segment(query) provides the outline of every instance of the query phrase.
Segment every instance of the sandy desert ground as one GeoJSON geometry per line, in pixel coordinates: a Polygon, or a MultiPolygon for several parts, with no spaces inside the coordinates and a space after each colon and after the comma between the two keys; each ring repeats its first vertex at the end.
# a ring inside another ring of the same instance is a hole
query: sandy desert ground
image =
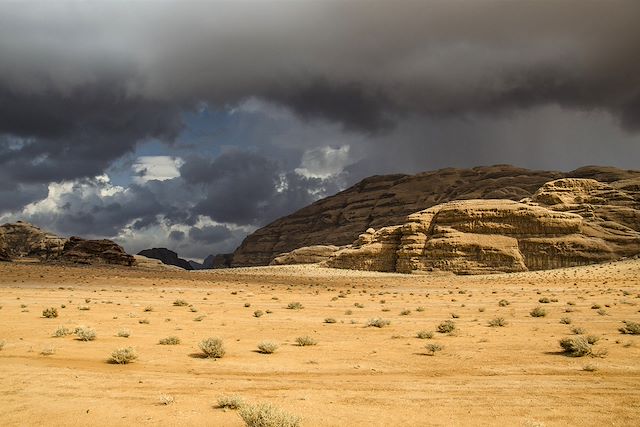
{"type": "Polygon", "coordinates": [[[489,425],[534,426],[579,425],[637,426],[640,419],[640,336],[619,333],[623,320],[640,322],[640,260],[541,272],[476,276],[380,274],[297,266],[193,272],[55,266],[23,263],[0,264],[0,364],[0,425],[244,425],[236,411],[216,408],[220,395],[240,394],[247,402],[267,402],[301,417],[304,426],[489,425]],[[600,338],[593,348],[598,357],[569,357],[560,353],[559,339],[573,335],[574,326],[600,338]],[[206,337],[222,337],[227,353],[222,359],[203,359],[197,344],[206,337]],[[72,335],[57,338],[52,335],[61,324],[70,329],[83,325],[96,329],[95,341],[79,341],[72,335]],[[113,349],[133,346],[140,357],[127,366],[107,363],[113,349]],[[432,339],[417,339],[417,331],[433,331],[444,320],[453,320],[457,329],[451,334],[435,332],[432,339]],[[281,345],[273,355],[256,352],[258,342],[272,340],[281,345]],[[307,335],[318,341],[316,346],[296,346],[295,338],[307,335]],[[392,322],[384,328],[366,327],[368,319],[383,318],[392,322]],[[174,335],[180,338],[180,345],[158,345],[160,339],[174,335]],[[43,318],[42,310],[57,306],[58,318],[43,318]],[[539,305],[547,311],[546,317],[531,317],[529,312],[539,305]],[[490,328],[488,321],[502,317],[507,326],[490,328]],[[425,345],[438,344],[444,348],[431,356],[425,345]],[[301,302],[303,309],[286,309],[291,302],[301,302]],[[167,406],[160,401],[163,394],[175,400],[167,406]],[[131,331],[128,338],[116,336],[122,328],[131,331]],[[194,307],[172,305],[181,298],[194,307]],[[260,317],[253,316],[257,309],[266,313],[260,317]],[[567,316],[572,324],[560,323],[567,316]]]}

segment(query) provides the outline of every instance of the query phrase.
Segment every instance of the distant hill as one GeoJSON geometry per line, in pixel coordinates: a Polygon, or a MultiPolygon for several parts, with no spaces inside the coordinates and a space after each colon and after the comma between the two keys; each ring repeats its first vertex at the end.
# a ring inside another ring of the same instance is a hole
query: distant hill
{"type": "Polygon", "coordinates": [[[177,253],[166,248],[153,248],[140,251],[138,254],[146,257],[155,259],[159,260],[163,263],[169,265],[173,265],[182,268],[186,270],[193,270],[192,265],[186,260],[178,257],[177,253]]]}

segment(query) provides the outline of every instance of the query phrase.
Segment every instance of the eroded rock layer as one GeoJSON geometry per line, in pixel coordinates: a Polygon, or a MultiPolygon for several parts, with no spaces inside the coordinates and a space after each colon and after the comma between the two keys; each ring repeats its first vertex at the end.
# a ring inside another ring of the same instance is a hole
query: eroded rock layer
{"type": "Polygon", "coordinates": [[[367,230],[348,248],[339,251],[325,263],[331,267],[408,273],[416,271],[446,270],[459,274],[471,274],[548,269],[596,263],[633,256],[640,252],[640,177],[608,184],[589,179],[561,179],[546,183],[531,196],[519,202],[501,199],[453,201],[411,214],[400,225],[367,230]]]}
{"type": "MultiPolygon", "coordinates": [[[[395,175],[373,176],[336,195],[323,199],[288,216],[279,219],[248,236],[234,253],[233,266],[267,265],[279,255],[302,247],[320,245],[342,246],[351,244],[363,230],[370,228],[379,229],[386,226],[403,223],[407,215],[436,205],[455,200],[484,199],[505,199],[517,201],[531,196],[546,182],[569,177],[595,179],[603,183],[626,180],[640,177],[640,172],[601,167],[584,167],[568,173],[548,171],[535,171],[503,165],[487,167],[479,167],[471,169],[445,169],[413,175],[395,175]]],[[[617,211],[616,215],[623,215],[623,211],[617,211]]],[[[636,215],[632,211],[624,215],[636,215]]]]}

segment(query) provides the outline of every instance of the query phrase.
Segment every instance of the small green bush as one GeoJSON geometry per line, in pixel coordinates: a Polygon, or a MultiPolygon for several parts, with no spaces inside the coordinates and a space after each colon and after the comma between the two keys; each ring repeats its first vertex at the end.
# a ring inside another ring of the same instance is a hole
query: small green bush
{"type": "Polygon", "coordinates": [[[307,336],[296,337],[296,343],[300,346],[312,346],[317,345],[317,341],[311,337],[307,336]]]}
{"type": "Polygon", "coordinates": [[[161,345],[176,345],[180,344],[181,341],[179,337],[175,336],[170,336],[159,340],[158,344],[161,345]]]}
{"type": "Polygon", "coordinates": [[[499,317],[493,319],[488,322],[488,326],[493,327],[502,327],[506,326],[507,323],[505,319],[501,317],[499,317]]]}
{"type": "Polygon", "coordinates": [[[510,302],[508,300],[504,299],[503,299],[499,301],[498,304],[500,307],[504,307],[510,305],[510,302]]]}
{"type": "Polygon", "coordinates": [[[198,346],[207,358],[219,358],[224,357],[225,351],[222,340],[218,338],[211,338],[211,337],[201,341],[198,346]]]}
{"type": "Polygon", "coordinates": [[[391,321],[380,318],[372,318],[374,319],[369,319],[366,324],[367,327],[373,327],[382,328],[386,326],[390,325],[391,321]]]}
{"type": "Polygon", "coordinates": [[[184,306],[188,306],[189,304],[186,300],[182,299],[176,299],[173,303],[174,306],[180,306],[180,307],[184,306]]]}
{"type": "Polygon", "coordinates": [[[623,333],[624,334],[639,335],[640,333],[640,323],[638,323],[630,321],[623,321],[624,325],[623,327],[619,328],[619,331],[623,333]]]}
{"type": "Polygon", "coordinates": [[[411,311],[407,309],[400,311],[400,315],[405,316],[410,314],[411,312],[411,311]]]}
{"type": "Polygon", "coordinates": [[[456,328],[456,326],[454,322],[450,320],[446,320],[438,325],[437,327],[437,331],[441,333],[449,333],[453,332],[456,328]]]}
{"type": "Polygon", "coordinates": [[[295,310],[299,310],[304,308],[302,304],[299,302],[292,302],[288,304],[286,308],[289,309],[295,310]]]}
{"type": "Polygon", "coordinates": [[[551,301],[550,299],[546,297],[543,297],[538,300],[539,303],[550,303],[551,301]]]}
{"type": "Polygon", "coordinates": [[[263,342],[259,343],[257,347],[259,352],[265,354],[271,354],[275,352],[279,347],[276,343],[269,341],[261,341],[263,342]]]}
{"type": "Polygon", "coordinates": [[[78,339],[82,341],[92,341],[96,339],[96,334],[95,330],[92,329],[87,327],[77,327],[74,332],[78,339]]]}
{"type": "Polygon", "coordinates": [[[329,317],[324,319],[324,323],[333,324],[333,323],[337,323],[337,320],[334,318],[329,317]]]}
{"type": "Polygon", "coordinates": [[[256,310],[255,312],[254,310],[253,316],[257,318],[258,318],[264,315],[264,312],[261,310],[256,310]]]}
{"type": "Polygon", "coordinates": [[[217,407],[223,409],[221,408],[228,409],[233,409],[233,410],[241,408],[245,404],[244,400],[241,396],[237,395],[223,395],[218,398],[217,403],[217,407]]]}
{"type": "Polygon", "coordinates": [[[586,333],[586,329],[582,328],[583,327],[579,327],[575,326],[577,327],[572,327],[571,330],[572,333],[578,335],[582,335],[586,333]]]}
{"type": "Polygon", "coordinates": [[[543,317],[547,315],[547,314],[546,310],[539,306],[537,307],[536,307],[530,311],[530,316],[533,317],[543,317]]]}
{"type": "Polygon", "coordinates": [[[63,337],[71,334],[73,332],[64,326],[60,326],[54,331],[53,336],[56,337],[63,337]]]}
{"type": "Polygon", "coordinates": [[[561,339],[559,343],[562,348],[566,354],[572,357],[579,357],[586,356],[592,354],[592,350],[591,346],[585,338],[581,336],[577,336],[573,337],[569,337],[561,339]]]}
{"type": "Polygon", "coordinates": [[[437,352],[443,350],[444,347],[442,345],[435,343],[429,343],[431,344],[427,344],[425,347],[428,351],[430,355],[434,355],[437,352]]]}
{"type": "Polygon", "coordinates": [[[135,351],[132,347],[127,347],[125,348],[120,348],[113,351],[111,355],[110,362],[118,364],[127,364],[138,358],[138,357],[135,351]]]}
{"type": "Polygon", "coordinates": [[[247,427],[298,427],[301,425],[301,421],[300,417],[288,413],[268,403],[261,403],[263,404],[251,405],[244,405],[239,409],[239,414],[247,427]]]}
{"type": "Polygon", "coordinates": [[[416,337],[420,339],[432,339],[434,335],[435,334],[431,331],[422,330],[417,332],[416,337]]]}
{"type": "Polygon", "coordinates": [[[58,316],[58,312],[57,308],[53,307],[51,307],[43,310],[42,315],[43,317],[48,318],[57,318],[58,316]]]}
{"type": "Polygon", "coordinates": [[[119,337],[126,338],[130,337],[130,331],[126,329],[122,329],[118,331],[117,336],[119,337]]]}
{"type": "Polygon", "coordinates": [[[568,317],[563,317],[560,319],[560,323],[562,324],[566,324],[568,325],[572,323],[572,319],[568,317]]]}

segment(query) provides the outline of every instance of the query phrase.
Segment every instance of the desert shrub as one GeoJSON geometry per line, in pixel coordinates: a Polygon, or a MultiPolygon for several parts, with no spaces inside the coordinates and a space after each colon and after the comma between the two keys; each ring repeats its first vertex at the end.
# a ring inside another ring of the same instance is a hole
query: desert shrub
{"type": "Polygon", "coordinates": [[[64,326],[60,326],[54,331],[53,336],[56,337],[63,337],[71,334],[72,333],[69,329],[64,326]]]}
{"type": "Polygon", "coordinates": [[[132,347],[126,347],[124,348],[120,348],[113,351],[111,355],[110,362],[118,364],[127,364],[138,358],[138,357],[135,351],[132,347]]]}
{"type": "Polygon", "coordinates": [[[207,358],[220,358],[224,356],[225,352],[222,340],[218,338],[214,338],[210,337],[201,341],[198,346],[207,358]]]}
{"type": "Polygon", "coordinates": [[[312,346],[317,344],[317,341],[311,337],[307,336],[296,337],[296,343],[300,346],[312,346]]]}
{"type": "Polygon", "coordinates": [[[400,315],[401,315],[405,316],[410,314],[411,312],[411,311],[407,309],[400,311],[400,315]]]}
{"type": "Polygon", "coordinates": [[[95,340],[96,336],[96,332],[92,329],[87,327],[77,327],[74,332],[78,339],[82,341],[91,341],[95,340]]]}
{"type": "Polygon", "coordinates": [[[420,312],[424,312],[425,310],[426,309],[422,306],[420,306],[416,308],[415,311],[420,312]]]}
{"type": "Polygon", "coordinates": [[[118,331],[117,336],[119,337],[126,338],[130,337],[130,331],[126,329],[122,329],[118,331]]]}
{"type": "Polygon", "coordinates": [[[595,345],[593,344],[597,343],[600,339],[601,338],[595,335],[587,335],[585,339],[591,345],[595,345]]]}
{"type": "Polygon", "coordinates": [[[206,316],[202,315],[201,316],[197,316],[197,317],[193,319],[193,321],[200,322],[205,319],[206,316]]]}
{"type": "Polygon", "coordinates": [[[247,427],[298,427],[301,425],[301,421],[300,417],[288,413],[268,403],[263,403],[255,405],[245,405],[240,408],[239,414],[245,423],[247,427]]]}
{"type": "Polygon", "coordinates": [[[287,309],[298,310],[302,309],[304,308],[302,304],[299,302],[292,302],[287,305],[287,309]]]}
{"type": "Polygon", "coordinates": [[[6,341],[2,340],[0,340],[0,350],[2,350],[6,344],[6,341]]]}
{"type": "Polygon", "coordinates": [[[161,345],[176,345],[180,344],[181,341],[179,337],[175,336],[170,336],[159,340],[158,344],[161,345]]]}
{"type": "Polygon", "coordinates": [[[55,354],[55,347],[51,346],[48,346],[44,348],[43,349],[40,353],[41,355],[46,356],[52,355],[55,354]]]}
{"type": "Polygon", "coordinates": [[[543,297],[538,300],[539,303],[550,303],[551,301],[550,299],[546,297],[543,297]]]}
{"type": "Polygon", "coordinates": [[[353,313],[353,311],[351,310],[346,310],[344,314],[347,315],[352,315],[353,313]]]}
{"type": "Polygon", "coordinates": [[[576,336],[574,337],[569,337],[561,339],[559,343],[562,348],[567,355],[574,357],[580,357],[592,354],[592,350],[591,346],[584,337],[580,336],[576,336]]]}
{"type": "Polygon", "coordinates": [[[437,327],[437,331],[441,333],[449,333],[453,332],[456,328],[456,326],[454,322],[450,320],[446,320],[438,325],[437,327]]]}
{"type": "Polygon", "coordinates": [[[142,319],[141,319],[137,322],[140,324],[150,324],[150,320],[146,318],[142,319]]]}
{"type": "Polygon", "coordinates": [[[601,309],[601,305],[597,304],[594,304],[591,306],[591,310],[592,309],[596,310],[601,309]]]}
{"type": "Polygon", "coordinates": [[[354,305],[356,308],[360,308],[360,309],[364,308],[364,305],[360,303],[354,303],[354,305]]]}
{"type": "Polygon", "coordinates": [[[82,311],[86,311],[90,310],[90,306],[86,305],[80,305],[79,307],[78,305],[78,310],[82,311]]]}
{"type": "Polygon", "coordinates": [[[592,364],[588,364],[583,367],[582,370],[588,372],[593,372],[598,370],[598,368],[597,366],[592,364]]]}
{"type": "Polygon", "coordinates": [[[486,308],[484,307],[479,307],[478,310],[480,312],[485,312],[486,308]]]}
{"type": "Polygon", "coordinates": [[[625,334],[639,335],[640,333],[640,323],[633,322],[629,321],[623,321],[624,325],[623,327],[619,328],[619,331],[625,334]]]}
{"type": "Polygon", "coordinates": [[[374,319],[369,319],[366,324],[367,327],[374,327],[381,328],[390,325],[391,322],[388,320],[380,318],[372,318],[374,319]]]}
{"type": "Polygon", "coordinates": [[[586,333],[586,331],[584,328],[580,327],[572,327],[571,330],[572,333],[577,335],[581,335],[586,333]]]}
{"type": "Polygon", "coordinates": [[[223,395],[218,398],[217,403],[217,408],[233,409],[237,409],[241,408],[244,404],[244,400],[241,396],[237,395],[223,395]]]}
{"type": "Polygon", "coordinates": [[[275,352],[279,347],[276,343],[269,341],[263,341],[259,343],[257,347],[259,352],[265,354],[271,354],[275,352]]]}
{"type": "Polygon", "coordinates": [[[147,306],[144,308],[144,312],[152,312],[154,310],[152,306],[147,306]]]}
{"type": "Polygon", "coordinates": [[[334,318],[329,317],[324,319],[324,323],[327,323],[332,324],[337,322],[338,321],[334,318]]]}
{"type": "Polygon", "coordinates": [[[257,318],[263,316],[264,314],[265,313],[261,310],[256,310],[255,312],[254,310],[253,316],[257,318]]]}
{"type": "Polygon", "coordinates": [[[507,323],[505,319],[501,317],[498,317],[493,319],[488,322],[488,326],[493,327],[502,327],[506,326],[507,323]]]}
{"type": "Polygon", "coordinates": [[[530,311],[530,316],[533,317],[542,317],[546,316],[547,313],[546,310],[539,306],[537,307],[536,307],[530,311]]]}
{"type": "Polygon", "coordinates": [[[597,313],[602,316],[608,315],[607,311],[603,309],[599,309],[598,311],[597,309],[597,313]]]}
{"type": "Polygon", "coordinates": [[[431,331],[422,330],[417,332],[416,337],[420,339],[432,339],[434,335],[435,334],[431,331]]]}
{"type": "Polygon", "coordinates": [[[180,306],[180,307],[184,306],[188,306],[189,304],[186,300],[182,299],[176,299],[173,303],[174,306],[180,306]]]}
{"type": "Polygon", "coordinates": [[[174,403],[175,402],[175,398],[173,396],[164,394],[161,394],[159,398],[159,400],[160,404],[165,405],[169,405],[174,403]]]}
{"type": "Polygon", "coordinates": [[[434,355],[437,352],[443,350],[444,347],[442,345],[435,343],[429,343],[431,344],[427,344],[425,347],[430,354],[430,355],[434,355]]]}
{"type": "Polygon", "coordinates": [[[567,324],[567,325],[572,323],[572,322],[571,318],[567,317],[563,317],[560,319],[560,323],[563,324],[567,324]]]}
{"type": "Polygon", "coordinates": [[[455,313],[451,313],[451,317],[455,319],[457,319],[461,317],[459,315],[455,313]]]}
{"type": "Polygon", "coordinates": [[[510,305],[510,302],[508,300],[504,299],[503,299],[499,301],[498,304],[500,307],[504,307],[510,305]]]}
{"type": "Polygon", "coordinates": [[[58,317],[58,313],[57,308],[53,307],[51,307],[43,310],[42,315],[43,317],[48,318],[56,318],[58,317]]]}
{"type": "Polygon", "coordinates": [[[248,303],[244,303],[244,307],[247,308],[251,307],[251,303],[247,302],[248,303]]]}

